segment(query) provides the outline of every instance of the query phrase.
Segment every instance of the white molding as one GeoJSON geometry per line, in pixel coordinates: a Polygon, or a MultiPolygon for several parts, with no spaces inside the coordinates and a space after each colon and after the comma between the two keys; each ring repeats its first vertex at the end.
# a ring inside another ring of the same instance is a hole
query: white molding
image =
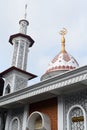
{"type": "Polygon", "coordinates": [[[23,56],[22,67],[23,70],[25,70],[27,69],[24,69],[25,65],[25,57],[26,47],[26,43],[23,44],[25,44],[23,52],[23,56]]]}
{"type": "Polygon", "coordinates": [[[17,68],[19,64],[18,63],[20,50],[21,43],[20,42],[20,37],[19,39],[18,47],[17,56],[16,62],[16,66],[17,68]]]}
{"type": "Polygon", "coordinates": [[[27,67],[27,60],[25,61],[25,59],[27,59],[28,58],[28,46],[27,45],[28,40],[25,40],[24,52],[23,52],[23,62],[22,62],[22,68],[23,70],[26,70],[27,67]],[[26,56],[26,53],[27,53],[27,56],[26,56]],[[27,51],[27,52],[26,52],[27,51]]]}

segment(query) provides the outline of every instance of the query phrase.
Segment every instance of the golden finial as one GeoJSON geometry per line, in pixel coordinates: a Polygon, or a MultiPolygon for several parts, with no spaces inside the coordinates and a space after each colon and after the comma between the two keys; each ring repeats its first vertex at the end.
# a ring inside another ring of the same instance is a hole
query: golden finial
{"type": "Polygon", "coordinates": [[[27,15],[27,4],[25,4],[25,10],[24,19],[26,19],[27,15]]]}
{"type": "Polygon", "coordinates": [[[64,35],[68,34],[67,33],[67,29],[65,28],[64,28],[58,33],[63,37],[61,39],[62,47],[61,51],[64,52],[65,52],[65,39],[64,35]]]}

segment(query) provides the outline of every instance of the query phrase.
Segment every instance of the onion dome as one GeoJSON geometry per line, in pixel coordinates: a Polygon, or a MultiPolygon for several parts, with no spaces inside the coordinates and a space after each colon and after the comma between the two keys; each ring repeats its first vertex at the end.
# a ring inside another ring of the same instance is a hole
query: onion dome
{"type": "Polygon", "coordinates": [[[62,36],[61,41],[61,46],[62,44],[61,49],[61,50],[59,54],[57,54],[49,64],[49,65],[44,75],[42,75],[41,80],[44,80],[50,78],[54,76],[65,72],[68,71],[75,69],[80,66],[79,65],[78,63],[73,56],[70,55],[65,49],[65,37],[64,36],[67,32],[67,31],[64,27],[63,30],[60,31],[60,35],[62,36]]]}

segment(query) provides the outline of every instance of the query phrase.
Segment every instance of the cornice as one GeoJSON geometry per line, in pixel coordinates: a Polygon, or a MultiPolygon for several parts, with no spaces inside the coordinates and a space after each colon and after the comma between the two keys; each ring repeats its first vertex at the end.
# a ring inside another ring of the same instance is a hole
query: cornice
{"type": "MultiPolygon", "coordinates": [[[[68,90],[72,88],[70,87],[74,87],[70,85],[72,85],[80,83],[83,83],[84,85],[84,82],[86,87],[87,85],[87,66],[86,66],[79,68],[75,70],[71,71],[68,72],[58,76],[52,78],[41,82],[26,88],[20,90],[10,94],[6,95],[2,97],[0,97],[0,107],[3,107],[10,104],[15,103],[16,105],[16,102],[20,101],[20,102],[26,99],[28,99],[28,100],[32,98],[33,96],[33,99],[37,97],[36,96],[40,95],[40,98],[43,93],[45,96],[45,93],[53,93],[51,92],[55,90],[57,93],[62,87],[62,90],[67,90],[67,86],[68,86],[68,90]]],[[[76,89],[79,89],[79,85],[77,86],[78,88],[76,89]]]]}

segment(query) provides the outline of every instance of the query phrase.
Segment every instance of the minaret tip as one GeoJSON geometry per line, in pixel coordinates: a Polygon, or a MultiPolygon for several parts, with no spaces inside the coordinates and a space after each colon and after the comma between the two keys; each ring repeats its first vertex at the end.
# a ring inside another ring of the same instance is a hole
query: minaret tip
{"type": "Polygon", "coordinates": [[[62,45],[61,52],[65,52],[65,39],[64,35],[68,34],[67,33],[67,29],[65,28],[64,28],[58,33],[62,36],[61,41],[62,45]]]}
{"type": "Polygon", "coordinates": [[[27,4],[25,4],[25,8],[24,19],[26,19],[27,15],[27,4]]]}
{"type": "Polygon", "coordinates": [[[30,23],[26,20],[27,14],[27,4],[25,4],[25,9],[24,18],[23,19],[19,21],[20,27],[20,28],[19,32],[23,34],[26,34],[27,32],[27,27],[29,24],[30,23]]]}

